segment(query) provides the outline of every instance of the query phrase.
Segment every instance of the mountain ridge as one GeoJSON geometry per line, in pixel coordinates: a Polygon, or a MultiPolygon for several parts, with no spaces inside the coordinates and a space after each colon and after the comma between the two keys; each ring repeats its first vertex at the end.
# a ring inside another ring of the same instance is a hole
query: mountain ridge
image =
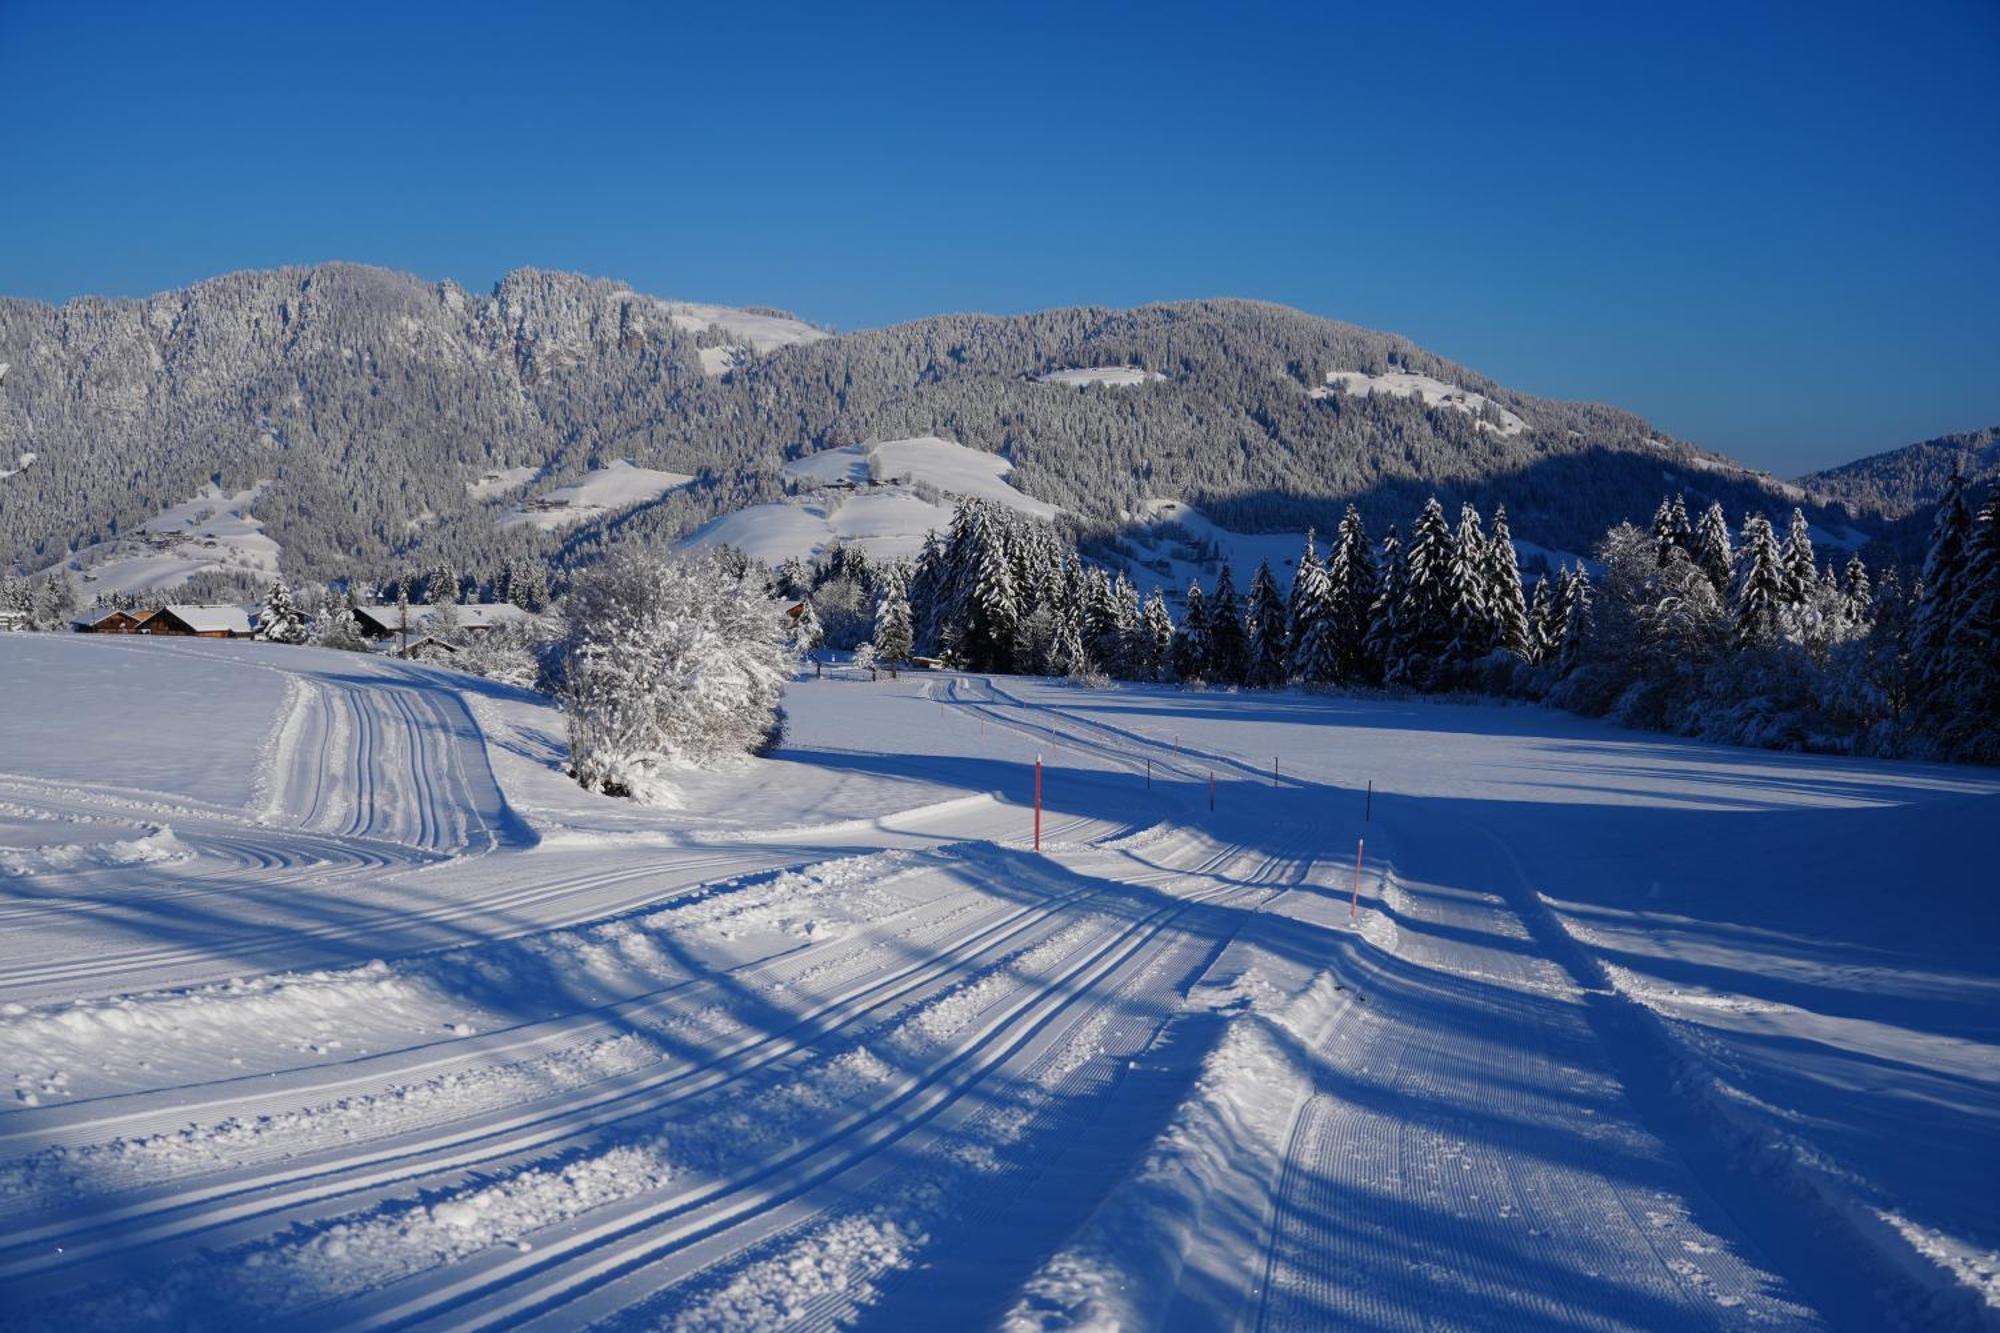
{"type": "Polygon", "coordinates": [[[619,281],[524,266],[504,274],[484,296],[453,283],[348,262],[235,272],[146,298],[80,297],[60,305],[0,297],[0,359],[15,363],[0,397],[0,454],[38,453],[42,465],[0,486],[0,564],[37,570],[128,532],[207,488],[259,490],[258,512],[300,576],[376,575],[437,557],[471,568],[526,553],[561,561],[585,558],[614,532],[671,540],[720,515],[794,491],[783,464],[822,449],[936,434],[1008,459],[1023,490],[1058,507],[1086,535],[1108,536],[1158,500],[1186,501],[1247,532],[1329,523],[1351,501],[1377,523],[1406,518],[1427,494],[1512,509],[1517,534],[1553,548],[1581,550],[1617,518],[1646,519],[1663,489],[1778,512],[1804,501],[1829,532],[1851,527],[1849,514],[1786,483],[1664,433],[1619,407],[1528,396],[1395,335],[1248,298],[1208,298],[1123,309],[1085,305],[1019,315],[944,314],[877,329],[832,334],[769,305],[727,307],[648,296],[619,281]],[[552,531],[501,523],[509,505],[563,487],[616,460],[693,479],[627,510],[552,531]],[[1103,368],[1135,370],[1121,382],[1048,382],[1043,376],[1103,368]],[[532,475],[514,499],[479,489],[482,477],[532,475]]]}

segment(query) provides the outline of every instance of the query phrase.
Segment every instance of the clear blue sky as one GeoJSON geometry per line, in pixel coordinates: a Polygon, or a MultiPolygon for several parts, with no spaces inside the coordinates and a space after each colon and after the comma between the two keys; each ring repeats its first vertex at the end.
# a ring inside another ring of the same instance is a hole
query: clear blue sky
{"type": "Polygon", "coordinates": [[[782,306],[848,330],[940,312],[1249,295],[1401,333],[1523,390],[1632,407],[1665,429],[1786,474],[2000,418],[2000,5],[1990,0],[1775,5],[1457,4],[1339,6],[599,5],[106,5],[0,1],[0,293],[60,301],[82,293],[145,294],[234,269],[339,258],[377,263],[486,290],[508,268],[529,264],[619,277],[658,295],[782,306]]]}

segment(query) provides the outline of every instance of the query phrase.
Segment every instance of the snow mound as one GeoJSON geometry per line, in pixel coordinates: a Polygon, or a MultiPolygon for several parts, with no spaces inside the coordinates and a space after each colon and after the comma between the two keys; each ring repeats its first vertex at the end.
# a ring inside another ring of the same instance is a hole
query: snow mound
{"type": "Polygon", "coordinates": [[[160,824],[139,837],[92,844],[68,844],[27,848],[0,847],[0,873],[21,875],[94,866],[118,867],[186,861],[195,854],[174,836],[170,827],[160,824]]]}
{"type": "Polygon", "coordinates": [[[670,491],[694,481],[690,475],[637,467],[628,460],[616,460],[606,467],[590,471],[581,482],[551,490],[516,509],[498,523],[502,528],[526,525],[549,532],[653,501],[670,491]]]}
{"type": "Polygon", "coordinates": [[[1080,388],[1095,385],[1125,387],[1163,381],[1167,378],[1164,374],[1135,367],[1118,366],[1064,369],[1037,376],[1037,382],[1068,385],[1080,388]]]}
{"type": "Polygon", "coordinates": [[[281,548],[249,510],[267,482],[261,481],[246,490],[228,493],[212,485],[190,500],[168,508],[140,527],[134,535],[92,545],[76,552],[58,567],[76,576],[87,594],[150,594],[173,589],[195,575],[213,571],[239,571],[265,581],[277,577],[281,548]]]}
{"type": "Polygon", "coordinates": [[[1326,374],[1327,388],[1312,390],[1312,397],[1324,397],[1336,392],[1365,397],[1380,393],[1394,396],[1419,398],[1427,407],[1448,407],[1477,417],[1489,406],[1498,413],[1501,425],[1496,426],[1482,419],[1480,426],[1503,436],[1519,435],[1527,429],[1526,421],[1484,395],[1449,384],[1429,376],[1406,372],[1390,372],[1373,376],[1357,371],[1331,371],[1326,374]]]}

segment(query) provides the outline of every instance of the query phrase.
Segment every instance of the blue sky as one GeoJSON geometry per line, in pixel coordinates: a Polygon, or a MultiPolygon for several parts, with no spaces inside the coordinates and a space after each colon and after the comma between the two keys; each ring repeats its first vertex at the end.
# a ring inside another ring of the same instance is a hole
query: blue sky
{"type": "Polygon", "coordinates": [[[2000,8],[1990,1],[1776,5],[1062,6],[519,5],[131,6],[0,1],[0,293],[58,301],[84,293],[142,295],[230,270],[341,257],[487,288],[508,268],[529,264],[619,277],[658,295],[782,306],[844,329],[940,313],[1242,294],[1397,332],[1526,391],[1618,403],[1677,433],[1786,474],[2000,418],[2000,8]]]}

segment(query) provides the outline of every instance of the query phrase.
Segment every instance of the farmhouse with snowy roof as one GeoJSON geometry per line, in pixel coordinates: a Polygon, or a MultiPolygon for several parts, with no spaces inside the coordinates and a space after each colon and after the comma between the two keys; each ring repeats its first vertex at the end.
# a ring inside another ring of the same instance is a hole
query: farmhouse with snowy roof
{"type": "MultiPolygon", "coordinates": [[[[534,619],[534,614],[510,603],[473,603],[453,606],[460,632],[481,635],[503,625],[523,623],[534,619]]],[[[358,628],[365,637],[379,640],[399,636],[405,628],[404,609],[396,604],[372,604],[355,607],[354,614],[358,628]]],[[[430,623],[441,608],[426,604],[412,604],[407,609],[407,629],[412,636],[427,635],[430,623]]]]}
{"type": "Polygon", "coordinates": [[[107,608],[92,612],[72,622],[72,627],[80,633],[218,638],[249,638],[256,632],[252,609],[236,605],[171,604],[155,608],[107,608]]]}

